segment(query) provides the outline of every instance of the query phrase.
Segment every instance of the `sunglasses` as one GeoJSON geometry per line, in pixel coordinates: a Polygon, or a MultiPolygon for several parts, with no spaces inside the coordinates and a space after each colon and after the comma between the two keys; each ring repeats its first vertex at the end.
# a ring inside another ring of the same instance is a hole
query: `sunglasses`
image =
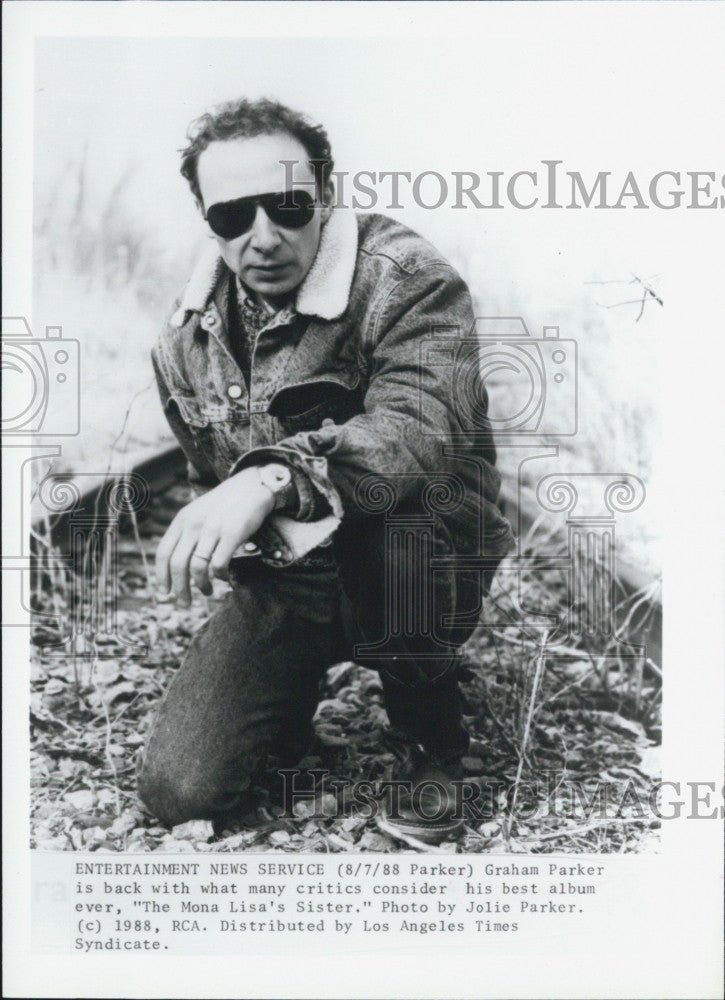
{"type": "Polygon", "coordinates": [[[313,217],[315,206],[315,199],[308,191],[294,190],[241,198],[212,205],[207,211],[205,218],[214,233],[227,241],[232,240],[248,232],[253,227],[258,204],[262,207],[271,222],[286,229],[300,229],[309,223],[313,217]]]}

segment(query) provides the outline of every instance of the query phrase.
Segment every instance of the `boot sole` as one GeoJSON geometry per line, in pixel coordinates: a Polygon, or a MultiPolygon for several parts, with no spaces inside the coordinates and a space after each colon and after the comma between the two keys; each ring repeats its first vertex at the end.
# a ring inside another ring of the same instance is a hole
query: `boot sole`
{"type": "Polygon", "coordinates": [[[403,838],[410,837],[423,843],[436,845],[446,840],[456,839],[462,831],[464,826],[463,820],[451,821],[445,824],[437,825],[422,823],[405,823],[390,820],[383,816],[378,816],[375,822],[381,831],[393,837],[403,838]]]}

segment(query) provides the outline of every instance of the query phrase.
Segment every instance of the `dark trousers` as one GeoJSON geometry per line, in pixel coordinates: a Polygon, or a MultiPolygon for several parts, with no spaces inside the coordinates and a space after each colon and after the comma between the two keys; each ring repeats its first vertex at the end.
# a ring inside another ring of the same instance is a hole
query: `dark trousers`
{"type": "Polygon", "coordinates": [[[477,573],[455,571],[443,563],[451,551],[444,532],[429,533],[411,530],[396,539],[381,528],[340,534],[335,546],[319,549],[300,563],[282,569],[270,567],[257,559],[235,560],[230,567],[232,587],[216,612],[193,638],[186,657],[168,689],[151,732],[139,778],[139,795],[151,811],[170,826],[193,818],[223,819],[238,809],[268,752],[277,755],[289,766],[305,754],[312,732],[311,721],[317,707],[319,682],[329,665],[350,659],[381,672],[389,722],[409,738],[447,756],[465,753],[469,738],[462,725],[457,670],[460,660],[458,646],[472,633],[480,606],[480,587],[477,573]],[[464,615],[467,625],[450,621],[453,615],[464,615]]]}

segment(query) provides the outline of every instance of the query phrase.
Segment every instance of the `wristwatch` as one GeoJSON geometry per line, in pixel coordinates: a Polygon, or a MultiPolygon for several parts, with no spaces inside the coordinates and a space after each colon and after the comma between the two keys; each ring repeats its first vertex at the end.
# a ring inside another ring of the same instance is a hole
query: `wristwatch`
{"type": "Polygon", "coordinates": [[[274,496],[274,505],[273,510],[278,511],[292,506],[296,498],[296,490],[290,470],[286,465],[279,463],[273,463],[256,467],[261,483],[271,491],[274,496]]]}

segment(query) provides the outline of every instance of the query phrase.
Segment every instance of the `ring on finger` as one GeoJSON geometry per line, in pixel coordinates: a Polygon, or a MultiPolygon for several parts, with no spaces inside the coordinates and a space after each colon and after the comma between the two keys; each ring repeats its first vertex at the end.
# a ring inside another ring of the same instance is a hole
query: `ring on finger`
{"type": "Polygon", "coordinates": [[[209,562],[211,558],[211,556],[204,556],[198,553],[194,552],[192,555],[192,559],[197,559],[201,560],[205,562],[209,562]]]}

